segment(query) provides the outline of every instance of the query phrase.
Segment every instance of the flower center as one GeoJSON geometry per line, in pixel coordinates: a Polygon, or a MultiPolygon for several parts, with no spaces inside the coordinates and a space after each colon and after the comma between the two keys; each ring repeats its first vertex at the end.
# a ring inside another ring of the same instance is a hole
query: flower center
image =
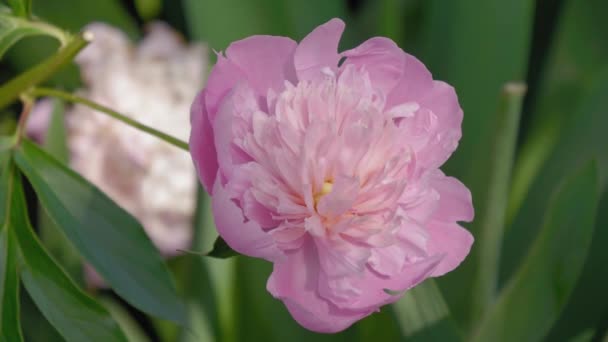
{"type": "Polygon", "coordinates": [[[333,182],[330,180],[326,180],[322,185],[321,190],[314,195],[314,200],[315,208],[322,197],[328,194],[332,191],[333,186],[333,182]]]}

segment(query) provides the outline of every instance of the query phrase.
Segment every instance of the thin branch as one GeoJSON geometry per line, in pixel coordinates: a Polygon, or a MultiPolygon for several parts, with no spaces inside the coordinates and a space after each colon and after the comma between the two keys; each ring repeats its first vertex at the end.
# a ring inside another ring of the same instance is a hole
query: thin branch
{"type": "Polygon", "coordinates": [[[45,88],[34,88],[29,93],[30,95],[38,97],[41,96],[50,96],[62,99],[69,102],[82,104],[112,117],[130,126],[152,135],[186,151],[189,151],[188,143],[166,134],[132,119],[123,114],[85,98],[66,92],[60,90],[45,88]]]}

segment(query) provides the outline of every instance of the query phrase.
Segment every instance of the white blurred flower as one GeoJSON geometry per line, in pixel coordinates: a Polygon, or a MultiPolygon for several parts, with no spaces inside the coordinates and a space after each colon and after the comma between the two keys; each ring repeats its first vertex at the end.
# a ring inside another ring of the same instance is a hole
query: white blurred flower
{"type": "MultiPolygon", "coordinates": [[[[195,171],[189,154],[159,139],[82,105],[76,105],[66,115],[69,147],[71,156],[70,162],[73,169],[97,186],[122,207],[139,219],[149,236],[164,255],[175,255],[179,249],[188,248],[192,235],[192,219],[195,207],[196,183],[195,171]]],[[[189,107],[198,90],[202,87],[207,65],[207,48],[200,44],[185,45],[170,27],[162,23],[151,24],[148,33],[138,46],[133,46],[124,33],[105,24],[95,23],[86,28],[94,34],[94,41],[76,58],[86,87],[79,94],[125,114],[138,121],[187,142],[190,128],[189,107]]],[[[44,121],[33,116],[31,126],[35,127],[37,121],[44,121]]],[[[91,282],[96,277],[88,277],[91,282]]]]}

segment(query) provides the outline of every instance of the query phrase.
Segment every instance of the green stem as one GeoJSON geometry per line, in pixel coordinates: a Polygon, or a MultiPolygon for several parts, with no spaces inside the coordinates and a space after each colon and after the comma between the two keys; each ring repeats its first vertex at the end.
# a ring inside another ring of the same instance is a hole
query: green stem
{"type": "Polygon", "coordinates": [[[495,299],[500,257],[500,252],[503,236],[506,210],[517,136],[523,98],[526,91],[526,85],[519,83],[507,83],[503,88],[497,116],[497,125],[494,130],[494,139],[491,156],[493,160],[490,166],[489,175],[489,185],[485,197],[476,200],[486,202],[486,210],[476,218],[479,229],[478,241],[479,251],[479,268],[474,290],[475,295],[473,301],[473,314],[476,319],[481,318],[495,299]]]}
{"type": "Polygon", "coordinates": [[[70,93],[54,89],[44,88],[33,88],[29,94],[33,96],[50,96],[62,99],[69,102],[82,104],[112,117],[128,125],[152,135],[186,151],[188,151],[189,147],[187,143],[134,120],[128,117],[127,116],[102,105],[82,97],[77,96],[70,93]]]}
{"type": "Polygon", "coordinates": [[[90,33],[86,32],[69,38],[67,44],[56,53],[41,63],[21,74],[0,87],[0,108],[2,108],[15,100],[29,89],[46,80],[62,67],[71,62],[78,52],[86,46],[93,37],[90,33]]]}
{"type": "Polygon", "coordinates": [[[15,135],[15,146],[19,144],[22,138],[26,131],[26,127],[27,121],[33,105],[34,99],[29,96],[22,96],[22,110],[17,127],[15,135]]]}

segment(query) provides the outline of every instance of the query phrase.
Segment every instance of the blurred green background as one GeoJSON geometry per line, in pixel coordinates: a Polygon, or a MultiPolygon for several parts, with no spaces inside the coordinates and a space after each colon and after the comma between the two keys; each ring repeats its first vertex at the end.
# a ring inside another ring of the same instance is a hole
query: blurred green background
{"type": "MultiPolygon", "coordinates": [[[[453,340],[556,341],[607,341],[608,321],[608,190],[608,5],[606,0],[220,0],[33,0],[33,14],[60,27],[75,32],[90,22],[104,21],[125,31],[134,40],[141,37],[148,22],[162,19],[179,31],[187,41],[200,41],[219,52],[232,41],[254,34],[286,35],[299,40],[319,24],[338,16],[348,24],[340,49],[350,48],[373,36],[388,36],[427,65],[436,79],[445,80],[456,88],[464,112],[463,135],[459,148],[443,170],[461,180],[472,190],[477,219],[467,226],[477,239],[470,255],[460,267],[448,275],[410,291],[400,302],[352,326],[347,331],[333,335],[319,335],[302,329],[291,318],[280,301],[273,300],[264,287],[272,265],[245,257],[220,260],[184,255],[168,261],[188,306],[188,326],[181,327],[147,316],[127,304],[108,289],[94,294],[107,306],[133,341],[449,341],[453,340]],[[528,84],[519,120],[517,107],[505,102],[503,86],[511,81],[528,84]]],[[[6,81],[51,54],[58,47],[50,38],[32,37],[17,43],[0,62],[0,82],[6,81]]],[[[22,321],[26,341],[53,341],[62,339],[42,317],[23,290],[22,321]]],[[[209,251],[216,236],[205,195],[200,195],[194,250],[209,251]]],[[[81,84],[77,68],[73,65],[53,77],[47,84],[74,91],[81,84]]],[[[71,262],[64,251],[53,251],[67,269],[71,262]]],[[[3,111],[17,111],[15,105],[3,111]]]]}

